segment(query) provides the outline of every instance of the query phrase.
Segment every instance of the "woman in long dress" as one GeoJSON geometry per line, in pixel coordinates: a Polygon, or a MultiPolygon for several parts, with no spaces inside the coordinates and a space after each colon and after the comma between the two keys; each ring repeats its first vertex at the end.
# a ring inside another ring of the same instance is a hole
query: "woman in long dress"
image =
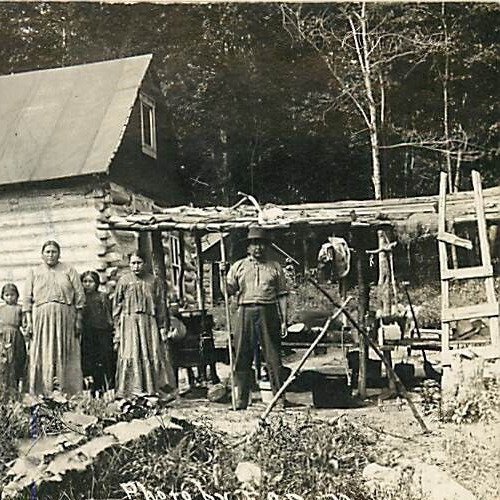
{"type": "Polygon", "coordinates": [[[154,276],[144,270],[144,257],[137,252],[130,257],[130,272],[122,276],[118,281],[114,299],[113,316],[115,320],[115,342],[118,352],[116,383],[116,394],[119,399],[135,395],[156,395],[162,397],[175,391],[175,379],[172,366],[167,357],[165,342],[167,337],[167,315],[166,306],[160,285],[154,276]]]}
{"type": "Polygon", "coordinates": [[[22,305],[28,333],[32,335],[29,357],[28,384],[29,392],[34,395],[49,395],[56,389],[70,396],[82,390],[82,380],[80,339],[82,328],[82,309],[85,303],[85,294],[78,274],[75,269],[59,261],[60,247],[56,241],[47,241],[42,248],[42,264],[36,268],[29,271],[25,284],[25,290],[22,305]]]}

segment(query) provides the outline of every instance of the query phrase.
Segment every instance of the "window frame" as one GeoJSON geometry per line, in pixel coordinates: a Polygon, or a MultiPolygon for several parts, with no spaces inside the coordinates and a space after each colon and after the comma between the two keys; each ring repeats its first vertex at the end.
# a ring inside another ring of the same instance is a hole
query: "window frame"
{"type": "Polygon", "coordinates": [[[173,234],[169,234],[170,261],[170,265],[172,281],[172,288],[175,290],[177,297],[181,298],[181,282],[182,266],[181,245],[181,241],[179,236],[173,234]]]}
{"type": "Polygon", "coordinates": [[[157,159],[157,144],[156,121],[156,105],[154,99],[141,92],[139,95],[141,124],[141,142],[142,152],[150,156],[155,159],[157,159]],[[151,142],[149,145],[146,141],[146,117],[147,119],[147,124],[150,134],[151,142]],[[146,108],[148,110],[147,117],[145,112],[146,108]]]}

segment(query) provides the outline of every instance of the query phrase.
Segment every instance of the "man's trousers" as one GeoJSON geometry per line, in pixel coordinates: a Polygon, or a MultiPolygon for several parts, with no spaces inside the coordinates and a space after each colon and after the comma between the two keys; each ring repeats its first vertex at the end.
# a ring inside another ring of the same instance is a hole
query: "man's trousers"
{"type": "Polygon", "coordinates": [[[278,313],[277,304],[267,304],[263,305],[239,305],[234,332],[235,356],[235,381],[238,391],[238,397],[237,406],[244,409],[248,403],[249,394],[252,383],[252,363],[255,358],[258,365],[260,353],[259,346],[262,350],[265,360],[273,394],[277,393],[282,383],[281,376],[281,340],[280,333],[281,323],[278,313]]]}

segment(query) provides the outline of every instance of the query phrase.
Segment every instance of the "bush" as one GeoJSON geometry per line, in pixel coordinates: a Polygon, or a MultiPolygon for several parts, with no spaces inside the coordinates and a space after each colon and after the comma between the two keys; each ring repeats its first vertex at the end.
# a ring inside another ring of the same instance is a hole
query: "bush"
{"type": "Polygon", "coordinates": [[[7,468],[8,463],[17,457],[16,443],[18,439],[28,437],[29,435],[29,417],[18,400],[17,395],[8,389],[0,386],[0,479],[7,468]]]}

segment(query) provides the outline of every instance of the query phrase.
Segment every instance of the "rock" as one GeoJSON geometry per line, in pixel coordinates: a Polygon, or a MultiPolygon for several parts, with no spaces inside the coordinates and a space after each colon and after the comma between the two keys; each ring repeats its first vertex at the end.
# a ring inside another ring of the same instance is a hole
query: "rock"
{"type": "Polygon", "coordinates": [[[443,470],[436,466],[419,462],[416,463],[412,482],[412,487],[415,491],[415,493],[420,495],[428,500],[474,500],[477,498],[471,492],[457,482],[443,470]]]}
{"type": "Polygon", "coordinates": [[[214,385],[208,389],[207,395],[207,399],[211,402],[226,402],[228,394],[228,388],[224,384],[220,383],[214,385]]]}
{"type": "Polygon", "coordinates": [[[126,444],[148,434],[153,431],[161,427],[166,427],[173,429],[179,430],[182,428],[176,424],[173,424],[168,417],[161,416],[157,415],[146,419],[134,419],[129,422],[121,422],[107,427],[104,431],[105,434],[112,435],[121,445],[126,444]]]}
{"type": "Polygon", "coordinates": [[[84,435],[73,432],[67,432],[54,436],[50,436],[42,437],[34,441],[30,439],[26,439],[19,442],[18,450],[21,457],[26,456],[31,458],[35,458],[41,462],[47,462],[47,460],[64,451],[75,447],[83,443],[86,439],[84,435]]]}
{"type": "Polygon", "coordinates": [[[364,469],[362,474],[367,484],[368,489],[373,492],[375,490],[381,490],[383,491],[396,489],[396,488],[400,482],[403,473],[401,467],[392,468],[373,463],[369,463],[364,469]]]}
{"type": "Polygon", "coordinates": [[[260,485],[262,477],[262,473],[261,468],[257,465],[251,462],[240,462],[237,466],[235,473],[236,477],[240,482],[244,484],[248,484],[256,486],[260,485]]]}
{"type": "Polygon", "coordinates": [[[64,412],[62,415],[62,420],[67,427],[72,430],[86,434],[90,429],[98,423],[98,418],[94,416],[91,416],[79,413],[71,412],[64,412]]]}

